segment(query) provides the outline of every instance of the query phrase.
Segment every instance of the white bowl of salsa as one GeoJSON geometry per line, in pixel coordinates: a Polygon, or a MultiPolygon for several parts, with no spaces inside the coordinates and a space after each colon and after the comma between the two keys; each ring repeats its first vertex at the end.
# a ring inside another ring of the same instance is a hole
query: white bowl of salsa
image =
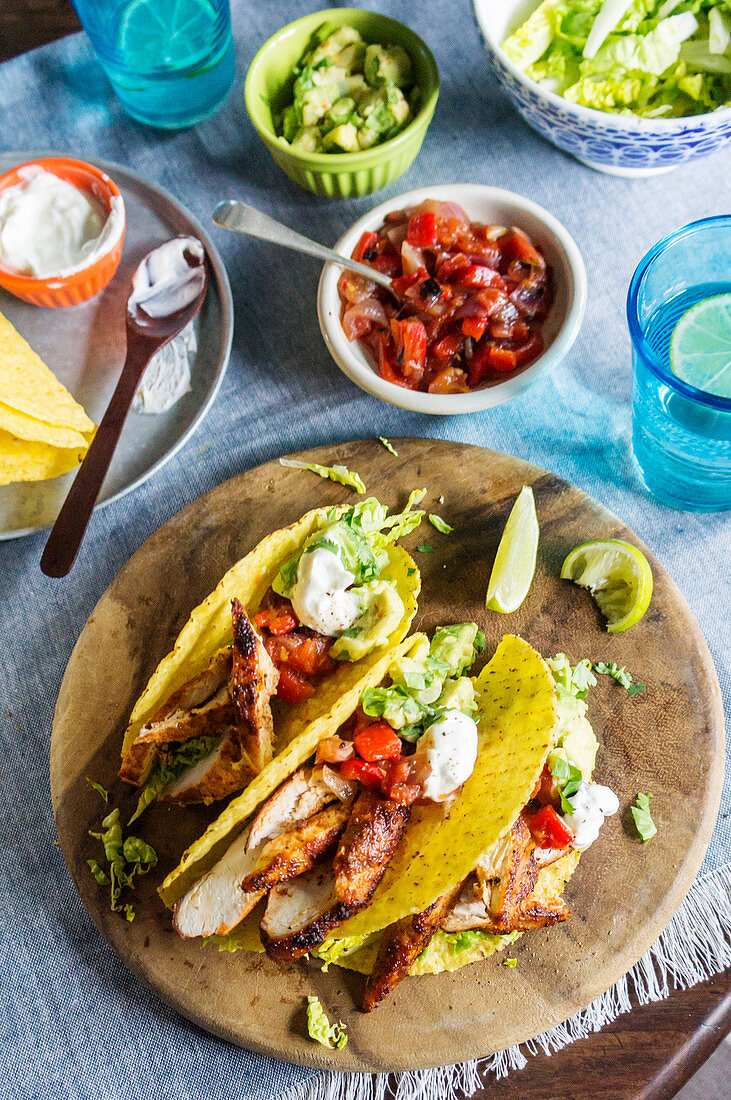
{"type": "MultiPolygon", "coordinates": [[[[475,184],[454,184],[423,188],[386,200],[356,222],[338,241],[334,249],[347,257],[365,246],[398,211],[419,209],[440,214],[438,203],[457,204],[472,225],[502,229],[475,231],[485,246],[480,254],[452,262],[460,251],[457,243],[448,244],[443,234],[435,247],[429,247],[435,219],[425,218],[424,271],[417,275],[422,258],[407,249],[413,279],[429,309],[428,289],[445,287],[445,301],[460,295],[459,315],[450,316],[445,330],[452,342],[442,340],[438,322],[433,335],[429,317],[414,294],[399,317],[406,321],[421,317],[429,330],[427,354],[422,356],[423,372],[418,363],[419,326],[390,325],[393,314],[387,290],[370,295],[385,309],[386,318],[372,301],[365,306],[375,319],[369,333],[349,340],[343,327],[344,306],[338,284],[350,293],[341,268],[331,264],[324,266],[318,289],[318,315],[324,340],[340,369],[362,389],[388,403],[415,411],[441,415],[469,413],[498,405],[523,393],[563,359],[578,335],[585,309],[587,289],[586,272],[578,247],[564,226],[546,210],[522,196],[497,188],[475,184]],[[526,237],[525,254],[530,259],[532,245],[548,267],[551,299],[548,306],[522,308],[514,270],[521,270],[523,242],[526,237]],[[498,297],[503,303],[501,318],[516,314],[504,301],[505,284],[497,276],[498,267],[522,315],[513,329],[496,327],[498,320],[479,304],[498,297]],[[491,237],[520,254],[507,276],[505,258],[489,259],[491,237]],[[521,355],[509,357],[509,350],[529,347],[529,361],[521,363],[521,355]],[[453,383],[467,392],[433,392],[453,383]],[[497,339],[493,332],[514,332],[519,339],[497,339]],[[434,364],[439,363],[455,370],[442,375],[434,364]],[[463,290],[467,284],[480,288],[474,295],[463,290]],[[463,328],[473,335],[459,343],[463,328]],[[410,365],[408,377],[400,374],[405,362],[410,365]],[[488,322],[481,333],[480,328],[485,314],[488,322]],[[398,364],[393,357],[398,344],[398,364]],[[375,348],[383,348],[378,359],[375,348]]],[[[379,262],[370,248],[361,259],[379,262]]],[[[418,225],[411,224],[409,236],[418,240],[418,225]]],[[[392,236],[400,251],[398,228],[392,236]]],[[[448,206],[445,215],[458,213],[448,206]]],[[[355,331],[351,315],[349,331],[355,331]]],[[[400,233],[406,233],[405,218],[400,233]]]]}

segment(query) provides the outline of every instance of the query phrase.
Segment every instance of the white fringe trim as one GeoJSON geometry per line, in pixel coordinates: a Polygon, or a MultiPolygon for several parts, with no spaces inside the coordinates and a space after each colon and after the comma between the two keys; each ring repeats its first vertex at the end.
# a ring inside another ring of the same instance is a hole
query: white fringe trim
{"type": "Polygon", "coordinates": [[[479,1087],[485,1076],[492,1074],[499,1079],[527,1065],[527,1056],[542,1052],[548,1056],[575,1041],[599,1030],[633,1007],[631,996],[641,1005],[666,998],[672,989],[686,989],[726,969],[731,967],[731,863],[696,882],[671,922],[659,938],[631,970],[615,985],[574,1016],[527,1042],[508,1048],[481,1060],[429,1070],[403,1073],[392,1079],[392,1092],[388,1092],[386,1075],[322,1073],[305,1085],[287,1091],[279,1100],[385,1100],[387,1095],[395,1100],[458,1100],[459,1095],[471,1096],[479,1087]]]}

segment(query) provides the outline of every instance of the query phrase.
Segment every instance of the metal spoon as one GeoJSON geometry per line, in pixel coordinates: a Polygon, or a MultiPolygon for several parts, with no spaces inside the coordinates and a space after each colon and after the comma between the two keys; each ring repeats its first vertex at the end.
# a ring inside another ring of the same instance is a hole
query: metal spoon
{"type": "Polygon", "coordinates": [[[314,242],[252,207],[237,200],[226,200],[217,205],[212,214],[213,221],[222,228],[259,238],[305,254],[311,255],[357,273],[385,288],[397,297],[390,277],[376,270],[314,242]]]}
{"type": "Polygon", "coordinates": [[[128,414],[136,390],[148,364],[157,351],[177,335],[196,315],[205,297],[207,286],[205,254],[202,244],[196,238],[180,237],[167,242],[147,255],[135,272],[126,310],[127,355],[116,388],[93,441],[71,487],[47,541],[41,560],[41,570],[50,577],[64,577],[72,567],[128,414]]]}

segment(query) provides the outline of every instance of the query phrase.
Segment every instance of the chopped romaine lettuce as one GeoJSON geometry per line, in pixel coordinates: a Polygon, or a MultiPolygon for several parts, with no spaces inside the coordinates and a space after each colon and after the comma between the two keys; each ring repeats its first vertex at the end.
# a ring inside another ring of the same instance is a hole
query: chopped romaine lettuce
{"type": "Polygon", "coordinates": [[[353,489],[362,496],[366,491],[366,486],[358,474],[349,470],[343,465],[326,466],[316,463],[307,463],[303,461],[280,458],[280,464],[288,468],[303,469],[316,473],[320,477],[328,479],[353,489]]]}
{"type": "Polygon", "coordinates": [[[675,117],[711,111],[731,102],[731,4],[726,0],[598,0],[545,0],[502,46],[507,56],[531,78],[574,103],[601,110],[647,117],[675,117]]]}
{"type": "Polygon", "coordinates": [[[652,795],[648,793],[638,793],[636,800],[636,804],[630,808],[635,825],[643,843],[647,843],[650,839],[656,835],[657,829],[650,815],[650,802],[652,795]]]}
{"type": "Polygon", "coordinates": [[[307,1023],[308,1033],[312,1039],[329,1048],[341,1049],[346,1045],[348,1040],[343,1023],[331,1025],[322,1005],[316,996],[307,996],[307,1023]]]}
{"type": "Polygon", "coordinates": [[[211,752],[215,743],[215,737],[210,736],[189,739],[177,745],[170,746],[166,751],[164,759],[157,764],[142,789],[134,814],[130,819],[129,824],[136,820],[142,813],[158,796],[169,783],[177,779],[211,752]]]}
{"type": "Polygon", "coordinates": [[[118,912],[122,910],[119,900],[122,889],[126,887],[133,888],[135,878],[148,873],[157,862],[157,854],[151,846],[139,838],[133,836],[123,837],[119,808],[115,809],[102,820],[102,832],[89,832],[90,836],[102,842],[109,868],[107,873],[94,859],[86,861],[99,885],[110,885],[110,903],[112,911],[118,912]]]}

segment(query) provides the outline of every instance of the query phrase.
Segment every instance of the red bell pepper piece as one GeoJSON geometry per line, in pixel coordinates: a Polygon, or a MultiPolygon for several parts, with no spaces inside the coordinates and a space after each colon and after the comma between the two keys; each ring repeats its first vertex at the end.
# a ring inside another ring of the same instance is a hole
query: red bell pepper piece
{"type": "Polygon", "coordinates": [[[399,320],[392,318],[390,324],[396,347],[397,359],[406,378],[414,378],[418,381],[422,377],[426,362],[427,346],[427,334],[423,322],[416,320],[399,320]]]}
{"type": "Polygon", "coordinates": [[[437,225],[437,216],[433,213],[427,212],[413,215],[410,219],[408,224],[407,239],[408,243],[417,248],[435,248],[438,242],[437,225]]]}
{"type": "Polygon", "coordinates": [[[463,319],[462,326],[462,331],[465,336],[471,337],[478,341],[485,331],[487,324],[487,318],[471,317],[463,319]]]}
{"type": "MultiPolygon", "coordinates": [[[[357,261],[363,262],[367,253],[377,246],[379,238],[377,233],[366,231],[362,235],[357,244],[351,257],[357,261]]],[[[370,257],[371,259],[376,257],[370,257]]]]}
{"type": "Polygon", "coordinates": [[[400,738],[386,721],[380,720],[370,725],[355,734],[354,743],[356,751],[365,761],[372,762],[400,757],[402,749],[400,738]]]}
{"type": "Polygon", "coordinates": [[[253,624],[260,629],[266,629],[273,635],[281,635],[286,634],[295,629],[298,624],[298,620],[294,612],[281,607],[266,608],[258,613],[253,617],[253,624]]]}
{"type": "Polygon", "coordinates": [[[458,272],[455,281],[461,286],[478,289],[503,286],[503,281],[499,273],[493,269],[482,265],[471,264],[468,268],[458,272]]]}
{"type": "Polygon", "coordinates": [[[553,807],[549,805],[544,807],[528,818],[527,823],[538,848],[543,849],[561,849],[568,848],[572,842],[574,837],[573,833],[553,807]]]}
{"type": "Polygon", "coordinates": [[[453,333],[443,337],[433,345],[431,351],[434,356],[441,360],[448,360],[454,357],[459,351],[462,345],[462,335],[453,333]]]}
{"type": "Polygon", "coordinates": [[[357,781],[371,789],[379,789],[383,779],[383,771],[373,763],[358,759],[351,759],[343,762],[340,767],[340,774],[344,779],[357,781]]]}

